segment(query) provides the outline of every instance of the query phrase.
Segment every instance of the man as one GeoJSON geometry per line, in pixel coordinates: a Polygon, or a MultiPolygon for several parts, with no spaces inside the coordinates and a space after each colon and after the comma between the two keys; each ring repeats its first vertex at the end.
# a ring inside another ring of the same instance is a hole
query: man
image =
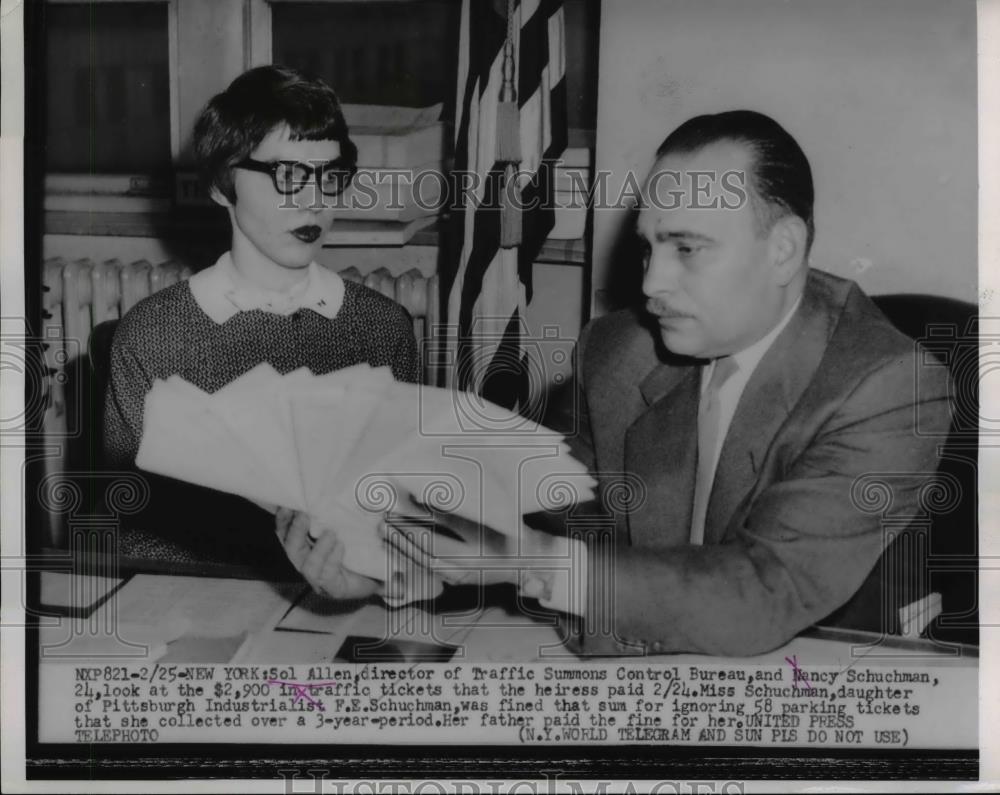
{"type": "MultiPolygon", "coordinates": [[[[552,571],[521,573],[522,592],[542,597],[542,603],[585,617],[586,629],[573,640],[585,654],[695,652],[744,656],[773,649],[844,605],[866,579],[885,547],[884,509],[899,517],[918,515],[918,492],[937,467],[936,447],[949,425],[948,381],[943,367],[927,367],[916,395],[918,358],[913,342],[896,331],[854,283],[809,268],[808,257],[814,234],[812,178],[808,162],[795,140],[773,120],[757,112],[737,111],[691,119],[672,133],[660,147],[639,208],[637,230],[644,249],[645,313],[627,309],[596,320],[583,331],[579,344],[579,426],[607,505],[614,507],[624,490],[632,493],[615,513],[613,546],[590,534],[586,547],[525,528],[519,554],[560,555],[574,567],[566,584],[552,571]],[[865,505],[864,485],[884,481],[891,487],[891,505],[865,505]],[[914,429],[918,401],[922,434],[914,429]]],[[[493,539],[494,552],[506,554],[512,545],[493,539]]],[[[438,538],[434,551],[439,557],[450,548],[438,538]]]]}

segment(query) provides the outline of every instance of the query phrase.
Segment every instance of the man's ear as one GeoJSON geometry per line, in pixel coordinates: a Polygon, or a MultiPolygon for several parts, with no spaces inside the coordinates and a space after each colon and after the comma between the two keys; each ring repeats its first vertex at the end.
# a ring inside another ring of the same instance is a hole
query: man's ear
{"type": "Polygon", "coordinates": [[[216,185],[212,185],[210,192],[211,199],[218,204],[226,208],[232,208],[232,203],[228,199],[216,185]]]}
{"type": "Polygon", "coordinates": [[[778,219],[772,228],[770,236],[772,259],[778,284],[785,287],[800,270],[804,262],[808,232],[805,222],[797,216],[789,214],[778,219]]]}

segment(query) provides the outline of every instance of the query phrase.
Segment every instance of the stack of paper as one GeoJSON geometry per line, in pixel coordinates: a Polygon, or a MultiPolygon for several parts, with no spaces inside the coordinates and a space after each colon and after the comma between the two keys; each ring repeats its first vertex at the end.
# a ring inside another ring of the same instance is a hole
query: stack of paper
{"type": "Polygon", "coordinates": [[[446,207],[448,197],[445,183],[446,127],[440,120],[442,108],[441,103],[425,108],[411,108],[390,106],[344,105],[343,110],[350,129],[350,137],[357,147],[358,170],[351,187],[336,202],[338,223],[334,227],[328,240],[329,244],[342,246],[385,245],[403,245],[420,229],[429,225],[446,207]]]}
{"type": "Polygon", "coordinates": [[[396,382],[388,368],[373,368],[364,364],[317,377],[304,368],[282,376],[265,363],[211,395],[176,377],[156,381],[146,400],[143,437],[136,463],[143,469],[311,515],[313,528],[333,528],[345,545],[344,565],[355,572],[384,581],[391,570],[378,529],[386,514],[417,502],[431,519],[435,512],[452,513],[513,537],[520,532],[522,515],[542,510],[560,510],[593,497],[594,482],[559,435],[538,426],[528,432],[523,417],[464,393],[396,382]]]}
{"type": "Polygon", "coordinates": [[[410,168],[426,163],[442,164],[445,156],[446,126],[440,121],[442,103],[424,108],[344,104],[342,108],[350,130],[350,137],[358,148],[357,163],[360,168],[410,168]]]}

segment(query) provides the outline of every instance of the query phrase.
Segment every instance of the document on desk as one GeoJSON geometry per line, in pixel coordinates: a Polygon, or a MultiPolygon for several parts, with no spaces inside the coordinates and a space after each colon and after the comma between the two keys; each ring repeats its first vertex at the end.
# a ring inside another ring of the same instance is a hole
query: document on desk
{"type": "Polygon", "coordinates": [[[563,649],[554,625],[515,615],[496,607],[471,613],[451,614],[432,614],[416,606],[394,609],[375,602],[358,608],[357,603],[339,603],[305,592],[290,610],[279,616],[272,629],[259,632],[249,639],[232,662],[311,663],[339,661],[348,662],[444,662],[461,649],[460,658],[482,662],[528,661],[536,659],[547,650],[563,649]]]}
{"type": "Polygon", "coordinates": [[[116,578],[84,574],[75,572],[60,572],[47,571],[41,572],[40,605],[45,612],[52,610],[62,613],[86,613],[122,583],[122,578],[116,578]]]}
{"type": "Polygon", "coordinates": [[[373,602],[359,607],[357,603],[339,603],[305,592],[290,610],[277,616],[273,626],[252,635],[233,659],[233,663],[260,662],[280,663],[365,662],[442,662],[449,660],[460,645],[464,645],[472,627],[463,621],[449,625],[447,616],[434,615],[414,606],[395,609],[373,602]]]}
{"type": "Polygon", "coordinates": [[[132,624],[149,626],[174,625],[179,622],[186,626],[183,635],[201,637],[231,637],[260,628],[283,605],[289,605],[304,586],[296,583],[273,583],[251,580],[155,575],[136,575],[115,596],[119,620],[132,624]]]}

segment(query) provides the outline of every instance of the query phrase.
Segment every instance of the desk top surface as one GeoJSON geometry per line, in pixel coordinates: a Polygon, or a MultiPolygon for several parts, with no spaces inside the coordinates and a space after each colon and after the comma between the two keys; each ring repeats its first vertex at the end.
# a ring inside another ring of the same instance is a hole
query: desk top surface
{"type": "MultiPolygon", "coordinates": [[[[185,567],[200,575],[165,573],[166,567],[125,565],[117,578],[66,572],[43,572],[42,610],[80,619],[113,605],[116,621],[137,640],[149,643],[152,656],[173,662],[314,662],[343,660],[345,639],[385,639],[441,649],[464,660],[490,662],[579,661],[561,646],[554,616],[531,617],[517,614],[504,598],[468,603],[461,609],[427,610],[428,605],[389,609],[376,598],[364,602],[336,603],[314,596],[302,583],[278,583],[246,578],[247,572],[235,571],[236,577],[205,576],[205,567],[185,567]]],[[[790,664],[849,667],[863,661],[866,666],[931,665],[935,667],[978,667],[977,647],[816,626],[774,651],[743,659],[684,654],[614,658],[620,664],[717,664],[764,666],[790,664]]],[[[43,633],[43,643],[66,630],[50,624],[43,633]]]]}

